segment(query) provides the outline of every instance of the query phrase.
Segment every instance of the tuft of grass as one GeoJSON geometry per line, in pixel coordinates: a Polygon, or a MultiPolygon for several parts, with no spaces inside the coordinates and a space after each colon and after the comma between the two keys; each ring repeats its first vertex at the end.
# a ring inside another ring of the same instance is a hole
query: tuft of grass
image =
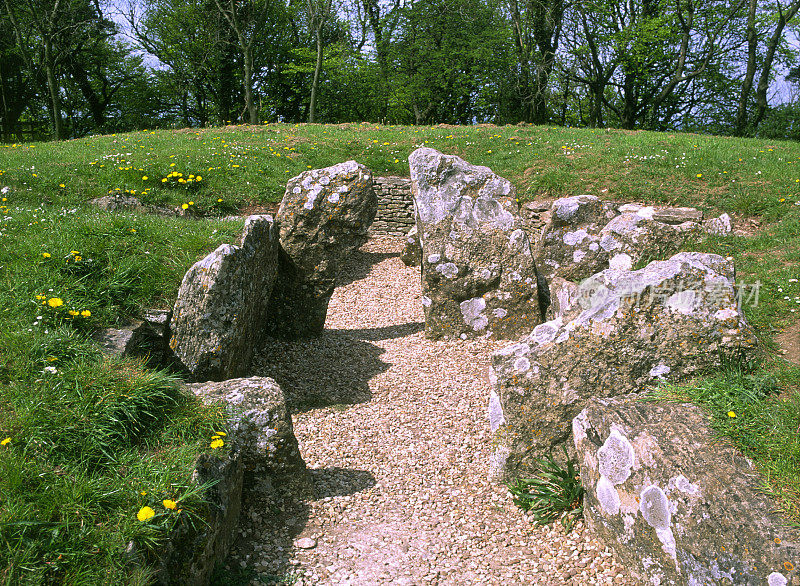
{"type": "Polygon", "coordinates": [[[543,525],[559,520],[568,533],[583,514],[583,500],[584,490],[573,461],[568,460],[565,468],[558,464],[551,454],[535,460],[538,470],[531,478],[519,478],[507,484],[514,503],[524,511],[530,511],[536,524],[543,525]]]}

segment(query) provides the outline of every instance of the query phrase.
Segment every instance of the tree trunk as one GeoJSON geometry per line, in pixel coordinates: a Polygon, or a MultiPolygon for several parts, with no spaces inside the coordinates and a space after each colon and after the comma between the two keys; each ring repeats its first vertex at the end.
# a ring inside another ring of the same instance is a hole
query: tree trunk
{"type": "Polygon", "coordinates": [[[258,124],[258,111],[253,99],[252,84],[253,61],[252,50],[252,45],[246,46],[242,39],[242,47],[246,48],[243,52],[244,77],[243,82],[245,97],[245,106],[249,116],[249,124],[258,124]]]}
{"type": "Polygon", "coordinates": [[[51,112],[53,127],[53,140],[61,140],[63,136],[63,125],[59,92],[59,88],[57,83],[54,69],[55,65],[52,58],[52,50],[49,46],[49,43],[45,43],[45,67],[48,90],[51,104],[51,112]]]}
{"type": "Polygon", "coordinates": [[[316,45],[317,51],[315,67],[312,84],[308,119],[309,123],[314,123],[315,121],[316,99],[320,73],[322,65],[323,55],[323,48],[321,36],[321,31],[318,27],[316,31],[316,45]]]}
{"type": "Polygon", "coordinates": [[[745,77],[742,83],[737,110],[734,132],[735,136],[743,136],[746,130],[747,124],[747,107],[751,91],[756,70],[757,35],[755,28],[755,17],[757,0],[750,0],[748,11],[746,39],[747,41],[747,61],[745,77]]]}

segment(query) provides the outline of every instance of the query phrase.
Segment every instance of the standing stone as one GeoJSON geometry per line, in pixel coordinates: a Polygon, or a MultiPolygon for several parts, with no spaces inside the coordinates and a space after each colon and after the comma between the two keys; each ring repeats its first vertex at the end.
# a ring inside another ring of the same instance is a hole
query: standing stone
{"type": "Polygon", "coordinates": [[[422,252],[417,228],[415,224],[408,233],[406,237],[406,241],[400,255],[401,261],[407,266],[421,266],[422,252]]]}
{"type": "Polygon", "coordinates": [[[278,232],[270,215],[249,216],[245,223],[241,246],[224,244],[190,268],[183,279],[173,311],[170,347],[195,381],[221,380],[242,375],[249,369],[254,349],[262,340],[270,296],[276,279],[278,263],[278,232]]]}
{"type": "Polygon", "coordinates": [[[416,219],[422,251],[422,288],[426,335],[430,338],[471,338],[475,337],[516,338],[531,331],[541,320],[545,309],[540,302],[539,279],[527,235],[520,226],[513,186],[486,167],[471,165],[458,157],[443,154],[431,148],[419,148],[409,156],[413,196],[415,200],[416,219]]]}
{"type": "Polygon", "coordinates": [[[680,253],[665,261],[657,261],[640,270],[607,269],[584,281],[578,290],[569,292],[570,301],[563,315],[536,327],[531,334],[519,342],[495,352],[492,358],[492,376],[495,388],[490,400],[490,421],[497,448],[495,464],[506,478],[524,473],[534,458],[545,455],[555,446],[567,442],[571,429],[570,423],[590,398],[640,392],[659,380],[680,381],[706,368],[720,365],[720,355],[738,359],[754,351],[756,341],[740,310],[736,296],[733,264],[718,255],[695,253],[680,253]]]}
{"type": "Polygon", "coordinates": [[[353,160],[330,167],[307,171],[289,180],[277,216],[280,232],[281,253],[279,260],[279,276],[270,303],[268,329],[271,335],[291,339],[318,335],[323,331],[329,301],[334,289],[336,275],[344,260],[368,240],[367,232],[376,214],[377,198],[373,189],[372,173],[366,168],[353,160]]]}
{"type": "Polygon", "coordinates": [[[751,462],[714,433],[703,410],[695,405],[649,402],[630,396],[591,400],[571,424],[584,492],[584,517],[590,530],[605,544],[612,547],[626,569],[645,584],[675,585],[728,584],[759,586],[773,586],[800,583],[800,533],[775,513],[776,503],[761,491],[761,480],[751,462]]]}

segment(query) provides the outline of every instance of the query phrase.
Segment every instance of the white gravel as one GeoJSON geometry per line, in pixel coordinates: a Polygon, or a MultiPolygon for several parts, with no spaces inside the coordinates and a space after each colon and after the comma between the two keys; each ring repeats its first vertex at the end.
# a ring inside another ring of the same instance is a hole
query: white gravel
{"type": "Polygon", "coordinates": [[[490,443],[486,411],[489,392],[488,369],[490,352],[504,342],[437,342],[424,339],[419,269],[405,267],[397,257],[403,238],[371,239],[353,258],[342,276],[330,304],[325,333],[321,338],[297,343],[271,342],[263,353],[256,374],[277,379],[295,412],[294,424],[301,451],[310,469],[311,485],[306,491],[288,484],[272,487],[254,481],[247,492],[238,536],[228,563],[258,584],[293,580],[298,584],[363,585],[392,584],[635,584],[609,551],[589,538],[582,522],[567,536],[559,524],[538,528],[511,501],[505,488],[489,479],[490,443]]]}

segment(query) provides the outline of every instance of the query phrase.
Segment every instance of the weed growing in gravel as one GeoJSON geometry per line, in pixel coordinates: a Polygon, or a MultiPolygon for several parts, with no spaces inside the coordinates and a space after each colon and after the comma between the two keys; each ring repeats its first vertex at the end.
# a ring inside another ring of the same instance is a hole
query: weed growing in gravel
{"type": "Polygon", "coordinates": [[[571,460],[567,461],[566,468],[562,468],[551,455],[536,459],[539,470],[538,474],[528,479],[519,478],[507,484],[515,504],[525,511],[532,511],[534,523],[541,525],[548,524],[558,519],[569,533],[583,513],[583,495],[584,491],[574,464],[571,460]]]}

